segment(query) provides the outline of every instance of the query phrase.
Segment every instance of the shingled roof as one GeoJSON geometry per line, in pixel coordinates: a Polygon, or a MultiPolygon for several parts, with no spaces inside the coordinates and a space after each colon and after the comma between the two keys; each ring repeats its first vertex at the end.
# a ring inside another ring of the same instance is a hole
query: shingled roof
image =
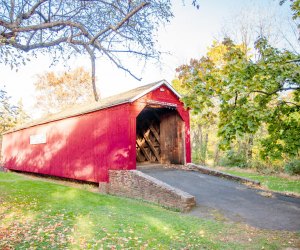
{"type": "Polygon", "coordinates": [[[180,96],[168,82],[164,80],[159,81],[139,87],[116,95],[101,99],[97,102],[88,103],[88,104],[75,105],[60,112],[59,113],[47,115],[47,116],[42,118],[20,126],[6,132],[4,134],[10,133],[16,131],[38,125],[66,118],[88,113],[107,108],[115,106],[126,103],[131,103],[150,92],[158,88],[163,84],[167,86],[180,98],[180,96]]]}

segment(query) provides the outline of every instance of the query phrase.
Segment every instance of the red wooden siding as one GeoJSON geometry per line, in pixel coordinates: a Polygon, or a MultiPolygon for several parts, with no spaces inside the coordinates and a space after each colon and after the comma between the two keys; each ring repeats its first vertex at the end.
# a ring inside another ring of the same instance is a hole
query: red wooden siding
{"type": "Polygon", "coordinates": [[[180,116],[185,123],[185,144],[186,162],[190,162],[191,158],[189,120],[189,112],[184,109],[182,104],[174,93],[165,86],[163,93],[159,88],[145,95],[132,103],[127,103],[85,114],[67,118],[23,129],[3,135],[2,155],[4,160],[5,167],[9,169],[50,175],[94,182],[109,182],[108,169],[136,169],[136,149],[135,145],[136,129],[136,118],[146,105],[149,100],[152,100],[177,104],[177,110],[180,116]],[[46,134],[47,140],[45,144],[32,145],[29,141],[30,135],[46,134]]]}

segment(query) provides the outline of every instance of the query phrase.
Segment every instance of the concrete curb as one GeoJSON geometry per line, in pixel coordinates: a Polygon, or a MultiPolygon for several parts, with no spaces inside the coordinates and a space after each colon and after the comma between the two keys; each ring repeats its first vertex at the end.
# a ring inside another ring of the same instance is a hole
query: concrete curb
{"type": "Polygon", "coordinates": [[[190,163],[186,165],[186,167],[191,170],[194,171],[202,172],[201,173],[219,177],[221,177],[236,181],[243,183],[255,185],[260,185],[260,182],[258,181],[247,178],[237,176],[220,171],[209,168],[191,163],[190,163]]]}

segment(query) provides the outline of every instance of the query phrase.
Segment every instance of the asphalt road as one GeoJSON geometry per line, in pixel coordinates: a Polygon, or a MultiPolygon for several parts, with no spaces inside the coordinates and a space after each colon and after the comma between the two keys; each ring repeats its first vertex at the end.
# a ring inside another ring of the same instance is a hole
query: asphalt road
{"type": "Polygon", "coordinates": [[[273,194],[272,197],[265,197],[266,193],[261,190],[252,189],[240,183],[217,177],[203,174],[197,172],[158,168],[143,168],[141,171],[166,183],[187,192],[196,197],[197,205],[189,214],[200,217],[210,217],[239,222],[243,222],[255,227],[267,229],[279,230],[300,231],[300,199],[277,194],[273,194]]]}

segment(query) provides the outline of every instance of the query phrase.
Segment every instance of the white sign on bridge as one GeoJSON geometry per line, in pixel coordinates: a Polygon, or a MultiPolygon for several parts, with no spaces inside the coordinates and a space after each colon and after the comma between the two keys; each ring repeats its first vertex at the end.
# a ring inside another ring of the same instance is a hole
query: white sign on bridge
{"type": "Polygon", "coordinates": [[[30,144],[34,145],[37,144],[45,144],[46,142],[46,134],[37,134],[35,135],[31,135],[30,138],[30,144]]]}

